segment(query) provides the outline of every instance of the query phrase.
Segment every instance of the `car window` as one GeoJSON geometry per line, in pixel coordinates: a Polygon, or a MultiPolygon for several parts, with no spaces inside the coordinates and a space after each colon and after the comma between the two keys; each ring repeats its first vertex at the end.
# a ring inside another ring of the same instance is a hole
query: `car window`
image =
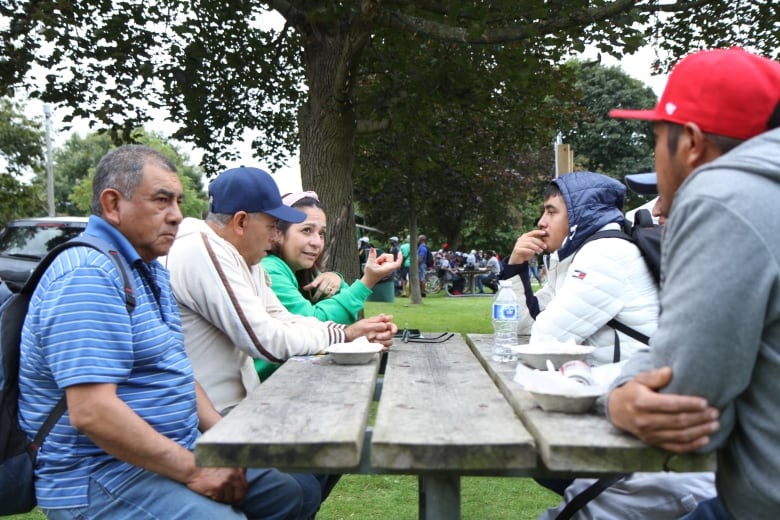
{"type": "Polygon", "coordinates": [[[0,240],[0,253],[11,256],[42,258],[48,251],[82,232],[84,228],[76,227],[68,227],[61,225],[38,225],[26,227],[9,227],[0,240]]]}

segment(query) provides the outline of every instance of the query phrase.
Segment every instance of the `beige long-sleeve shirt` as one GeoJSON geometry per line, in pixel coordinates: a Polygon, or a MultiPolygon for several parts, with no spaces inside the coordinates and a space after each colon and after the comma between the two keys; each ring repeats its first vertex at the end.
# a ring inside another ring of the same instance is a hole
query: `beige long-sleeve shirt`
{"type": "Polygon", "coordinates": [[[196,377],[218,410],[223,411],[236,405],[260,383],[252,362],[254,357],[279,362],[292,356],[321,353],[328,345],[345,341],[344,325],[292,314],[285,309],[269,286],[269,281],[260,263],[249,266],[233,245],[219,236],[204,221],[188,218],[182,222],[176,239],[164,263],[170,271],[172,289],[180,310],[186,350],[191,360],[196,377]]]}

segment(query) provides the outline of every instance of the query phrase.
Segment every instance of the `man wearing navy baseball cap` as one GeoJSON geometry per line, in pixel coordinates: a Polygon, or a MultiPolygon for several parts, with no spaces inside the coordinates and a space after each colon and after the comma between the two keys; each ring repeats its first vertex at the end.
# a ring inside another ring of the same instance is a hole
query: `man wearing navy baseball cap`
{"type": "MultiPolygon", "coordinates": [[[[397,329],[390,316],[382,315],[366,318],[348,326],[292,314],[285,309],[269,286],[269,280],[260,262],[270,248],[270,241],[277,231],[277,220],[295,223],[303,222],[307,214],[283,204],[279,189],[270,174],[258,168],[242,167],[224,171],[209,186],[209,211],[204,221],[191,218],[183,220],[166,262],[171,274],[171,286],[180,310],[186,350],[192,362],[195,376],[220,413],[224,414],[261,385],[252,359],[262,359],[279,364],[292,356],[322,353],[330,345],[366,336],[370,341],[390,346],[397,329]]],[[[300,518],[311,518],[319,506],[326,483],[326,476],[296,475],[304,493],[304,508],[300,518]]]]}
{"type": "Polygon", "coordinates": [[[655,153],[660,215],[667,218],[663,243],[661,316],[649,350],[632,357],[607,398],[611,423],[649,443],[677,453],[695,450],[717,451],[717,497],[701,503],[685,520],[731,518],[774,519],[780,509],[780,433],[777,423],[780,407],[780,241],[777,237],[777,203],[780,192],[780,63],[736,48],[700,51],[687,56],[674,67],[658,105],[652,110],[612,110],[611,117],[652,121],[656,138],[655,153]]]}
{"type": "Polygon", "coordinates": [[[263,213],[284,221],[294,223],[302,222],[306,216],[303,212],[284,205],[278,188],[271,175],[261,169],[244,166],[227,170],[217,177],[208,187],[209,199],[209,211],[213,214],[234,214],[240,211],[248,213],[263,213]]]}

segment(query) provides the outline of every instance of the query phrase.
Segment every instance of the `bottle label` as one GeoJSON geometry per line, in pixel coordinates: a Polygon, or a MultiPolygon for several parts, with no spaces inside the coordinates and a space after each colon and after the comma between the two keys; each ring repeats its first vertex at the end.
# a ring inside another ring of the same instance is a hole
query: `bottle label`
{"type": "Polygon", "coordinates": [[[493,316],[492,316],[494,320],[519,320],[519,305],[516,303],[509,304],[505,304],[495,303],[493,306],[493,316]]]}

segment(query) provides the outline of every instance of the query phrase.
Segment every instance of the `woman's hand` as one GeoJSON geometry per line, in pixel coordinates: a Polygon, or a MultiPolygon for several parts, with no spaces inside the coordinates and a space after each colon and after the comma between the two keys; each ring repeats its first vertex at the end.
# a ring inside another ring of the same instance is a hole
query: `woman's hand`
{"type": "Polygon", "coordinates": [[[374,316],[360,320],[349,326],[345,329],[347,341],[352,341],[364,335],[371,343],[381,343],[387,350],[393,343],[393,337],[398,330],[397,326],[392,321],[392,315],[379,314],[381,315],[374,316]]]}
{"type": "Polygon", "coordinates": [[[369,251],[367,260],[364,271],[364,274],[361,280],[368,288],[372,289],[377,283],[391,274],[402,266],[403,262],[403,256],[401,252],[398,253],[396,260],[393,260],[393,256],[387,253],[377,256],[376,250],[372,247],[369,251]]]}
{"type": "Polygon", "coordinates": [[[315,290],[313,297],[313,301],[317,301],[334,295],[341,289],[342,277],[337,272],[324,272],[326,273],[321,273],[310,283],[303,287],[304,290],[315,290]]]}

